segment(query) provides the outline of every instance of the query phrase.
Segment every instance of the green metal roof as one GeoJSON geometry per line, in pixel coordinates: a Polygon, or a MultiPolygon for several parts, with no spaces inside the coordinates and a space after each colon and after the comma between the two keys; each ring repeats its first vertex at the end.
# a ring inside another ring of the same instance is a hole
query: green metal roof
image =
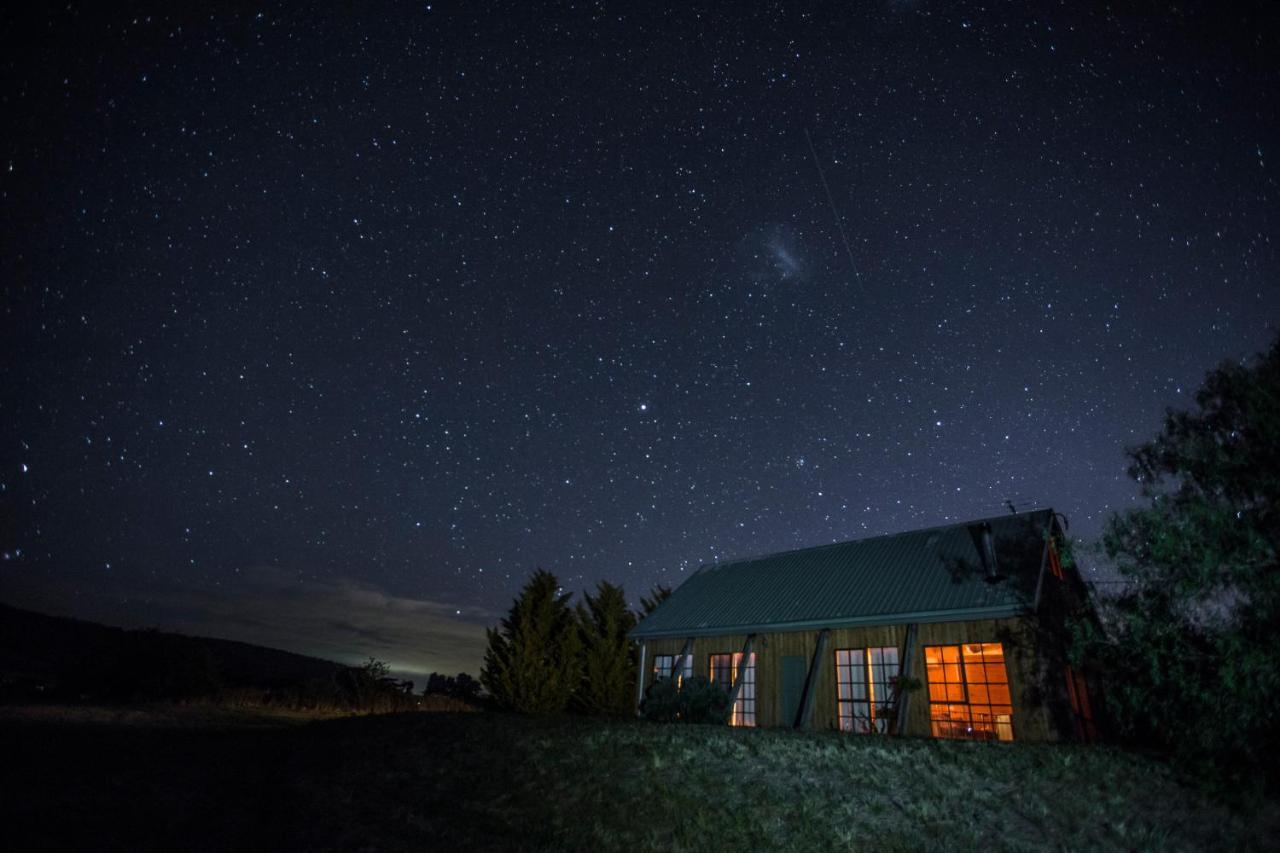
{"type": "Polygon", "coordinates": [[[1050,508],[741,560],[704,565],[629,634],[636,639],[811,629],[860,625],[994,618],[1017,615],[1033,606],[1043,565],[1045,537],[1055,515],[1050,508]],[[1000,580],[989,580],[981,551],[983,526],[990,525],[1000,580]]]}

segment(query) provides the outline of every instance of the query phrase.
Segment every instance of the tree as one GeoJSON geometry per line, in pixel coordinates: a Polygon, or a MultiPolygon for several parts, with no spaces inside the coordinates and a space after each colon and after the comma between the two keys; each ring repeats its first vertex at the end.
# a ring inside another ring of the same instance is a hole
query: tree
{"type": "Polygon", "coordinates": [[[580,655],[581,645],[574,613],[568,602],[570,594],[560,595],[557,577],[539,568],[526,584],[498,628],[487,630],[488,643],[480,680],[498,706],[518,711],[536,713],[556,712],[564,710],[580,680],[581,668],[580,655]]]}
{"type": "Polygon", "coordinates": [[[429,674],[424,691],[424,695],[451,695],[453,687],[453,679],[440,673],[433,672],[429,674]]]}
{"type": "Polygon", "coordinates": [[[1132,739],[1169,748],[1197,769],[1211,771],[1220,782],[1239,783],[1265,769],[1277,781],[1274,757],[1280,746],[1280,458],[1280,337],[1253,364],[1225,363],[1209,373],[1197,395],[1195,411],[1167,411],[1163,431],[1151,441],[1127,452],[1147,505],[1111,517],[1101,544],[1129,584],[1106,608],[1107,633],[1078,625],[1077,657],[1089,657],[1102,668],[1107,706],[1121,732],[1132,739]]]}
{"type": "Polygon", "coordinates": [[[640,601],[642,610],[639,618],[644,618],[650,614],[663,602],[672,595],[672,589],[661,584],[656,584],[648,597],[641,597],[640,601]]]}
{"type": "Polygon", "coordinates": [[[607,582],[601,582],[594,597],[587,592],[576,608],[583,651],[583,678],[576,695],[574,704],[577,709],[589,714],[624,715],[633,711],[633,692],[636,676],[636,660],[632,645],[626,634],[636,625],[636,618],[628,608],[622,588],[607,582]]]}
{"type": "Polygon", "coordinates": [[[345,701],[352,707],[360,710],[373,711],[389,710],[389,706],[403,704],[397,700],[412,692],[412,682],[407,682],[409,690],[405,690],[405,682],[400,682],[390,676],[389,664],[371,657],[358,667],[345,667],[336,674],[337,685],[345,701]]]}
{"type": "Polygon", "coordinates": [[[473,678],[468,673],[462,672],[453,677],[434,672],[429,675],[423,695],[442,695],[447,696],[471,703],[478,702],[481,687],[480,683],[473,678]]]}
{"type": "Polygon", "coordinates": [[[473,704],[479,700],[481,689],[481,683],[465,672],[460,672],[453,680],[453,697],[473,704]]]}

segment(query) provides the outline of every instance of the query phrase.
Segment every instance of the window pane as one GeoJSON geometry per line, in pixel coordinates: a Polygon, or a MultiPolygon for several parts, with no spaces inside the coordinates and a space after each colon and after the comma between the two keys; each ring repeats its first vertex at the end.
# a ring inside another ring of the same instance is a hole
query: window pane
{"type": "Polygon", "coordinates": [[[716,658],[721,658],[726,666],[728,677],[726,688],[730,690],[741,674],[740,690],[731,710],[730,724],[736,726],[752,726],[756,725],[755,712],[755,670],[756,656],[754,652],[747,658],[745,668],[743,664],[743,657],[741,653],[712,656],[716,658]]]}
{"type": "Polygon", "coordinates": [[[988,680],[986,670],[982,664],[978,663],[972,663],[966,660],[965,667],[965,671],[966,681],[970,683],[980,682],[985,684],[988,680]]]}
{"type": "Polygon", "coordinates": [[[927,667],[929,684],[931,729],[936,737],[988,740],[1013,740],[1012,709],[1002,646],[998,643],[966,643],[961,645],[926,648],[926,659],[941,660],[944,664],[927,667]]]}
{"type": "Polygon", "coordinates": [[[710,680],[725,689],[729,689],[732,685],[732,656],[727,654],[710,655],[709,664],[710,680]]]}
{"type": "Polygon", "coordinates": [[[1004,658],[1002,645],[999,643],[983,643],[981,649],[984,657],[997,659],[1003,661],[1004,658]]]}

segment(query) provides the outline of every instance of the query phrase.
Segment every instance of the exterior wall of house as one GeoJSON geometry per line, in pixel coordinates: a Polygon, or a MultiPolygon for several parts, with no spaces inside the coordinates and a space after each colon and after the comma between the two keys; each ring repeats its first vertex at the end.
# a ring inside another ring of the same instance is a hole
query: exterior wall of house
{"type": "MultiPolygon", "coordinates": [[[[1014,739],[1024,741],[1051,741],[1065,738],[1050,706],[1059,699],[1055,688],[1047,698],[1040,695],[1038,673],[1044,664],[1032,626],[1026,619],[1008,619],[919,623],[910,672],[925,685],[911,696],[905,735],[931,736],[929,701],[924,655],[924,646],[1000,642],[1003,646],[1013,706],[1014,739]]],[[[758,726],[790,726],[793,722],[782,718],[782,659],[787,656],[803,656],[807,668],[811,663],[820,632],[816,631],[757,634],[753,650],[756,655],[756,717],[758,726]]],[[[815,730],[838,729],[836,651],[842,649],[888,646],[905,647],[907,624],[831,629],[814,691],[811,727],[815,730]]],[[[743,634],[695,638],[692,647],[693,674],[709,677],[709,655],[741,652],[747,638],[743,634]]],[[[645,689],[653,682],[654,655],[678,655],[685,644],[685,638],[647,639],[645,658],[645,689]]],[[[1044,682],[1056,686],[1055,673],[1044,682]]]]}

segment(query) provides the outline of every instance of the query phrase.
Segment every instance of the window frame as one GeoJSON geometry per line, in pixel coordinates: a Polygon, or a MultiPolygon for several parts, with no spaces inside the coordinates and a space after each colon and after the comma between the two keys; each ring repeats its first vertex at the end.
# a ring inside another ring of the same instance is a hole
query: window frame
{"type": "Polygon", "coordinates": [[[887,733],[892,717],[892,712],[884,716],[879,715],[877,705],[883,708],[892,706],[894,680],[902,673],[902,662],[898,646],[866,646],[834,650],[837,714],[837,727],[840,731],[858,734],[887,733]],[[854,686],[861,686],[861,697],[854,696],[854,686]],[[892,653],[894,660],[891,664],[885,660],[887,653],[892,653]],[[865,707],[866,713],[860,716],[857,712],[859,706],[865,707]],[[860,680],[855,680],[855,669],[860,673],[860,680]],[[883,697],[877,696],[877,689],[882,691],[883,697]],[[846,670],[850,678],[843,678],[846,670]],[[874,660],[877,653],[880,661],[874,660]]]}
{"type": "Polygon", "coordinates": [[[926,682],[928,691],[931,733],[936,738],[1011,742],[1016,740],[1011,686],[1008,676],[1008,660],[1002,642],[964,642],[924,646],[926,682]],[[993,649],[999,649],[999,660],[995,661],[993,649]],[[993,668],[999,666],[998,678],[994,676],[993,668]],[[954,660],[946,653],[953,650],[955,654],[954,660]],[[997,701],[1000,696],[1007,697],[1008,701],[997,701]],[[976,653],[970,651],[975,647],[980,650],[976,653]]]}
{"type": "MultiPolygon", "coordinates": [[[[680,657],[679,653],[667,655],[655,654],[653,658],[652,679],[654,683],[670,677],[671,672],[675,665],[676,659],[680,657]],[[666,660],[665,672],[661,669],[660,661],[666,660]]],[[[685,656],[683,671],[677,678],[677,688],[681,685],[685,679],[692,677],[694,657],[692,653],[685,656]]]]}
{"type": "MultiPolygon", "coordinates": [[[[758,726],[756,679],[758,660],[756,652],[751,651],[743,675],[743,685],[730,711],[729,725],[737,727],[754,727],[758,726]]],[[[708,658],[708,679],[730,692],[737,679],[742,657],[742,652],[711,653],[708,658]],[[729,679],[727,684],[716,676],[726,671],[722,661],[717,662],[717,658],[729,658],[729,679]]]]}

